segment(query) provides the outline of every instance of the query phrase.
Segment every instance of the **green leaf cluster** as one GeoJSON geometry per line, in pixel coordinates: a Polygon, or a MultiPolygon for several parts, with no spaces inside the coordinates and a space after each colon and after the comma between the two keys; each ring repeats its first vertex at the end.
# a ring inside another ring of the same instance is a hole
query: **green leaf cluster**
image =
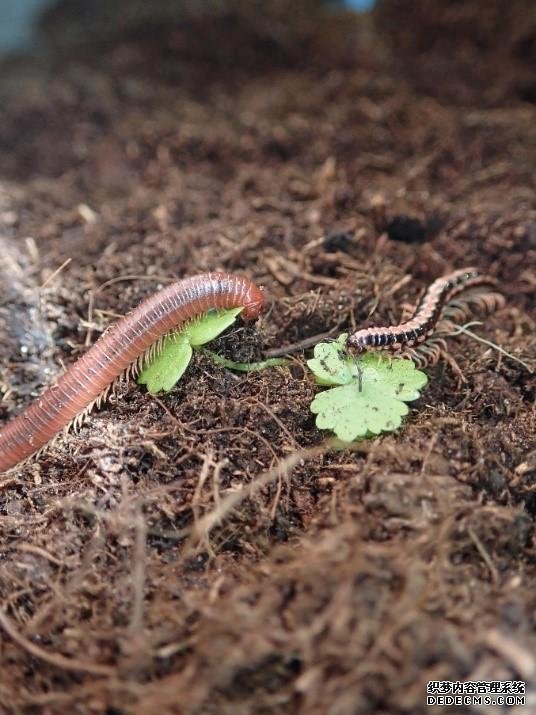
{"type": "Polygon", "coordinates": [[[308,360],[308,365],[315,375],[317,383],[332,388],[316,395],[311,405],[311,410],[316,416],[316,427],[332,430],[340,440],[350,442],[356,439],[394,430],[398,428],[409,409],[406,403],[419,398],[421,389],[427,384],[427,375],[415,369],[415,365],[410,360],[394,358],[376,353],[367,353],[357,359],[349,355],[345,348],[347,334],[342,334],[337,341],[320,343],[315,347],[313,359],[308,360]]]}
{"type": "MultiPolygon", "coordinates": [[[[164,340],[161,351],[141,371],[137,380],[139,384],[145,384],[151,394],[170,391],[183,375],[190,362],[195,348],[199,348],[217,337],[236,320],[242,309],[242,307],[218,311],[209,311],[206,315],[187,325],[180,331],[169,336],[164,340]]],[[[273,358],[258,362],[250,363],[236,362],[205,350],[215,363],[227,368],[242,372],[258,371],[270,367],[285,365],[288,361],[283,359],[273,358]]]]}
{"type": "Polygon", "coordinates": [[[151,394],[170,391],[182,376],[191,360],[194,348],[202,346],[215,338],[235,321],[242,310],[242,307],[220,311],[210,311],[205,315],[184,327],[181,331],[169,336],[165,339],[161,350],[158,355],[147,364],[140,373],[137,380],[138,384],[145,384],[151,394]]]}

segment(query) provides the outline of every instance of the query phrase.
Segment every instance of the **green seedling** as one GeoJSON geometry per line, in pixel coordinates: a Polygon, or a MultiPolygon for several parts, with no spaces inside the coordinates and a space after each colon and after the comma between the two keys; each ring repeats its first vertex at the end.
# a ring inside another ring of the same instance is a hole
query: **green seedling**
{"type": "Polygon", "coordinates": [[[339,439],[350,443],[356,439],[396,430],[409,410],[406,403],[419,398],[421,389],[427,384],[427,376],[417,369],[411,360],[393,358],[375,353],[367,353],[357,359],[349,355],[345,348],[347,334],[341,334],[336,342],[320,343],[315,347],[314,358],[306,362],[314,374],[317,383],[332,388],[316,395],[311,404],[311,410],[316,416],[316,427],[332,430],[339,439]]]}
{"type": "Polygon", "coordinates": [[[167,392],[171,390],[183,375],[193,355],[193,350],[186,333],[178,333],[166,338],[158,355],[148,362],[138,376],[137,383],[146,385],[148,392],[155,395],[159,392],[167,392]]]}
{"type": "MultiPolygon", "coordinates": [[[[194,349],[198,348],[213,340],[234,322],[242,310],[242,307],[220,311],[209,311],[206,315],[187,325],[180,331],[167,337],[164,341],[158,355],[149,361],[140,373],[137,380],[139,384],[145,384],[151,394],[170,391],[183,375],[191,360],[194,349]]],[[[259,370],[276,365],[286,364],[287,361],[274,359],[253,363],[237,363],[222,357],[210,351],[205,351],[216,363],[228,368],[244,372],[259,370]]]]}

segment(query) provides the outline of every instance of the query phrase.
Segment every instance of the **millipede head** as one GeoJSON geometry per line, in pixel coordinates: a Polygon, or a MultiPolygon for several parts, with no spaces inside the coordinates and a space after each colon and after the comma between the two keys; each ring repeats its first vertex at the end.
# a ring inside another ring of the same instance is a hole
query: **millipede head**
{"type": "Polygon", "coordinates": [[[347,338],[346,345],[347,350],[351,355],[356,356],[360,355],[367,350],[368,346],[363,340],[359,333],[354,333],[347,338]]]}
{"type": "Polygon", "coordinates": [[[264,308],[265,302],[265,296],[262,290],[254,284],[251,283],[245,296],[244,297],[244,308],[242,312],[242,317],[248,320],[258,318],[264,308]]]}

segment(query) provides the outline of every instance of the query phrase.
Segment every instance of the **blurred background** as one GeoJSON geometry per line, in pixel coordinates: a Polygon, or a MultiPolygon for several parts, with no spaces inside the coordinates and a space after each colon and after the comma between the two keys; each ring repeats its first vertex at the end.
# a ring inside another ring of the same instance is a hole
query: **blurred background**
{"type": "MultiPolygon", "coordinates": [[[[56,4],[56,0],[2,0],[0,7],[0,53],[15,52],[29,48],[35,37],[35,29],[41,14],[49,8],[56,4]]],[[[367,10],[374,4],[374,0],[346,0],[347,7],[359,10],[367,10]]]]}
{"type": "Polygon", "coordinates": [[[0,52],[2,53],[19,50],[29,46],[31,41],[34,28],[40,13],[46,8],[46,6],[51,4],[50,0],[4,0],[0,8],[0,52]]]}

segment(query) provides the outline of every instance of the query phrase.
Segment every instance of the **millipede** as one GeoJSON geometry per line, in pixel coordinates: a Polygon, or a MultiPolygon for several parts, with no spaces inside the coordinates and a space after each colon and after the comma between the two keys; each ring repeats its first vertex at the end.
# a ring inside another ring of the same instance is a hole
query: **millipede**
{"type": "Polygon", "coordinates": [[[136,373],[160,351],[165,338],[187,323],[212,309],[243,308],[243,317],[247,319],[258,318],[264,306],[264,295],[261,289],[247,278],[225,273],[208,273],[187,278],[172,284],[145,300],[106,331],[92,347],[69,368],[57,381],[17,416],[0,429],[0,472],[5,472],[41,450],[63,428],[80,423],[92,407],[100,404],[118,379],[136,373]]]}
{"type": "MultiPolygon", "coordinates": [[[[487,289],[487,291],[476,297],[476,303],[489,312],[503,302],[502,296],[495,291],[497,283],[492,277],[482,274],[474,267],[457,270],[434,281],[426,290],[409,319],[397,325],[382,327],[372,327],[356,331],[347,338],[347,348],[350,353],[358,355],[371,349],[380,350],[402,351],[422,344],[436,332],[440,320],[444,315],[445,310],[448,306],[459,315],[466,315],[469,304],[452,304],[453,299],[461,293],[478,289],[487,289]]],[[[432,361],[435,353],[430,353],[432,361]]]]}

